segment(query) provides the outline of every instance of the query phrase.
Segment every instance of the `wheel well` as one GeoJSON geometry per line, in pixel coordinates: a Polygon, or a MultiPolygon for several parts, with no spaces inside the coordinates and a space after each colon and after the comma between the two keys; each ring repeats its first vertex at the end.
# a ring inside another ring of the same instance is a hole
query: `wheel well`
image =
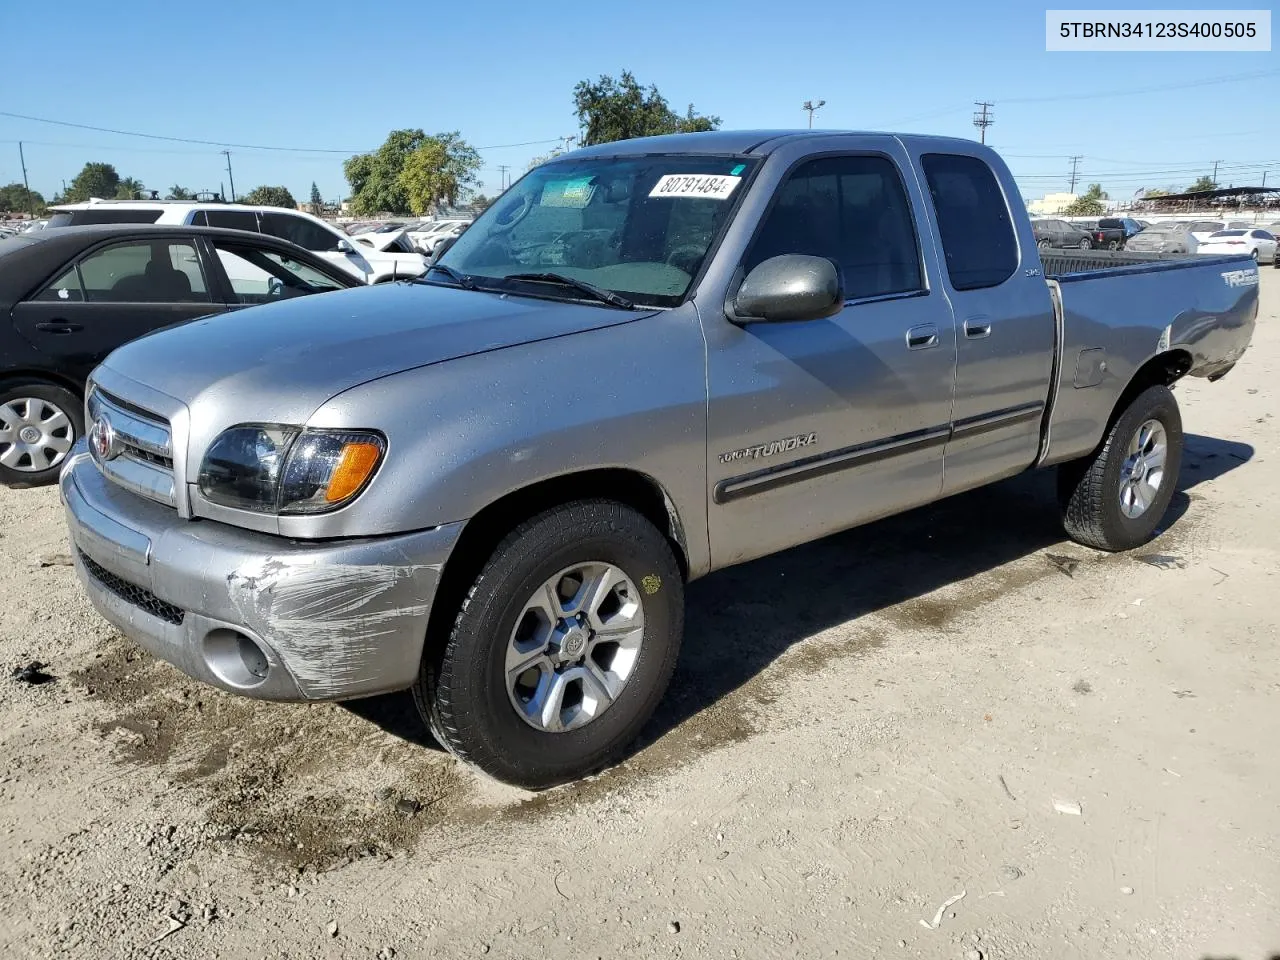
{"type": "Polygon", "coordinates": [[[5,389],[12,385],[39,383],[47,383],[67,390],[82,400],[84,396],[84,387],[83,383],[67,377],[47,371],[37,370],[28,371],[22,370],[11,370],[0,374],[0,389],[5,389]]]}
{"type": "Polygon", "coordinates": [[[453,619],[471,585],[501,540],[523,521],[557,505],[585,499],[606,499],[620,502],[638,511],[668,538],[683,578],[687,579],[689,570],[685,536],[677,511],[660,484],[647,475],[626,469],[597,469],[573,473],[541,481],[512,492],[487,505],[468,521],[445,566],[433,603],[427,630],[428,645],[447,636],[453,619]]]}
{"type": "Polygon", "coordinates": [[[1192,356],[1187,350],[1175,349],[1160,354],[1147,360],[1134,374],[1118,399],[1109,418],[1104,438],[1115,422],[1138,394],[1152,386],[1159,385],[1170,386],[1183,377],[1190,369],[1192,362],[1192,356]]]}

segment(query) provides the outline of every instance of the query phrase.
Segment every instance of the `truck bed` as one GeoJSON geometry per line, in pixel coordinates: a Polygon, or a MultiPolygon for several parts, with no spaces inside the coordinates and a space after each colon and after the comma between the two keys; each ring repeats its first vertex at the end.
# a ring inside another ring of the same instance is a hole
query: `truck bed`
{"type": "Polygon", "coordinates": [[[1083,251],[1077,254],[1048,255],[1041,258],[1055,301],[1060,361],[1042,464],[1054,463],[1088,454],[1100,441],[1107,416],[1138,369],[1158,356],[1182,373],[1213,379],[1226,375],[1249,345],[1258,309],[1258,269],[1250,257],[1083,251]]]}

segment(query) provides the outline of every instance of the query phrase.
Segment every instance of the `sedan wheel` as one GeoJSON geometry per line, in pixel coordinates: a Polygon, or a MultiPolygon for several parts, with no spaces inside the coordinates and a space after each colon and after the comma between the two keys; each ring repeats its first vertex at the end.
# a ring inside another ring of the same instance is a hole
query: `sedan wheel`
{"type": "Polygon", "coordinates": [[[14,486],[33,486],[52,482],[83,431],[80,401],[67,390],[48,384],[28,382],[0,391],[0,481],[14,486]]]}
{"type": "Polygon", "coordinates": [[[1082,238],[1079,242],[1078,247],[1083,250],[1092,249],[1092,242],[1087,238],[1082,238]]]}

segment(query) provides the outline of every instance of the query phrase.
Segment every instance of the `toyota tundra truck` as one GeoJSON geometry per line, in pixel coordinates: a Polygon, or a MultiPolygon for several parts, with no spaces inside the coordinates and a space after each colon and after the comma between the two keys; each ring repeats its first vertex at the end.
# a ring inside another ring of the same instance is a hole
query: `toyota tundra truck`
{"type": "Polygon", "coordinates": [[[816,132],[711,132],[618,142],[571,152],[525,174],[416,280],[289,301],[189,322],[120,347],[93,373],[85,406],[90,430],[59,478],[77,573],[96,608],[128,637],[190,676],[236,694],[269,700],[338,701],[409,689],[434,736],[459,758],[504,781],[539,789],[593,772],[622,756],[663,695],[681,647],[685,584],[711,572],[1034,469],[1056,468],[1064,528],[1073,540],[1100,550],[1125,551],[1151,538],[1172,498],[1184,447],[1179,410],[1171,389],[1182,376],[1222,378],[1247,349],[1258,309],[1258,267],[1248,258],[1039,252],[1013,176],[993,150],[968,141],[925,136],[816,132]]]}

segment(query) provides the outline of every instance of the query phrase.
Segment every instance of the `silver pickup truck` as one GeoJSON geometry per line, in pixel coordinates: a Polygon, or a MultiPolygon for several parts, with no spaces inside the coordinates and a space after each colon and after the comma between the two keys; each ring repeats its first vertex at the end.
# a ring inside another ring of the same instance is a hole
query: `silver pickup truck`
{"type": "Polygon", "coordinates": [[[192,322],[125,345],[93,373],[87,401],[88,436],[60,477],[77,570],[97,610],[132,639],[189,675],[234,693],[271,700],[339,700],[410,688],[432,732],[452,753],[503,780],[537,789],[583,775],[619,757],[664,695],[681,644],[685,583],[713,571],[1035,468],[1057,467],[1065,529],[1076,541],[1105,550],[1129,549],[1151,537],[1174,492],[1184,440],[1171,386],[1184,375],[1221,378],[1247,349],[1258,308],[1258,267],[1247,258],[1150,259],[1105,253],[1042,259],[1012,176],[995,153],[972,142],[911,135],[722,131],[629,141],[576,151],[535,169],[514,185],[416,281],[286,302],[192,322]]]}

